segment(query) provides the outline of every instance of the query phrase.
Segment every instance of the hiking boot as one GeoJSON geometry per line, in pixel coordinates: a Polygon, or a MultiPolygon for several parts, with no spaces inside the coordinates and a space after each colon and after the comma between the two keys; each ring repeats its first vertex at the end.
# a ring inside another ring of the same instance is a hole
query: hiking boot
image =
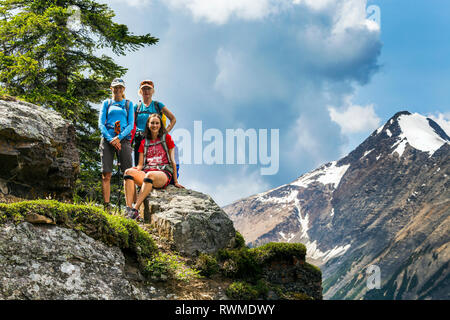
{"type": "Polygon", "coordinates": [[[140,217],[139,212],[137,209],[128,207],[127,206],[126,211],[127,218],[135,220],[140,221],[140,217]]]}

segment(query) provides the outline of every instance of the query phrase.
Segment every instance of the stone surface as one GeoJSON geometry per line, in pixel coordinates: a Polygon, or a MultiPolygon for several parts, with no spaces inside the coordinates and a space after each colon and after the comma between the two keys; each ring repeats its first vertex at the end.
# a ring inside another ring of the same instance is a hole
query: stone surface
{"type": "Polygon", "coordinates": [[[75,143],[75,129],[56,112],[30,103],[19,101],[10,101],[0,100],[0,164],[0,192],[26,198],[43,197],[49,195],[58,198],[70,198],[75,181],[79,172],[79,155],[75,143]]]}
{"type": "Polygon", "coordinates": [[[154,299],[162,296],[154,288],[146,286],[135,279],[143,278],[129,273],[124,256],[119,248],[107,246],[103,243],[93,239],[81,232],[52,225],[35,225],[25,222],[18,225],[10,223],[1,226],[0,231],[0,299],[126,299],[154,299]]]}
{"type": "Polygon", "coordinates": [[[153,190],[145,202],[151,213],[150,221],[157,229],[160,235],[166,237],[173,242],[176,250],[184,254],[190,255],[194,255],[200,252],[209,253],[215,253],[220,249],[233,246],[235,237],[235,230],[232,222],[225,213],[214,201],[211,197],[202,193],[187,189],[180,189],[170,185],[164,190],[153,190]]]}
{"type": "Polygon", "coordinates": [[[285,292],[293,292],[305,294],[317,300],[322,300],[322,278],[320,273],[315,272],[310,269],[305,267],[305,261],[293,259],[291,260],[286,260],[274,261],[268,266],[264,268],[263,273],[265,279],[270,283],[282,287],[285,292]]]}

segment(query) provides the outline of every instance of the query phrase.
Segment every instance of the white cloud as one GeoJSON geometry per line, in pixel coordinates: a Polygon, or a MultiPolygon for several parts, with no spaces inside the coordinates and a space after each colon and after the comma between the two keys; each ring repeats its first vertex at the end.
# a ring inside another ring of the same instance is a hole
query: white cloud
{"type": "Polygon", "coordinates": [[[129,6],[134,7],[141,8],[145,7],[150,4],[151,0],[107,0],[104,2],[109,3],[107,2],[125,3],[129,6]]]}
{"type": "Polygon", "coordinates": [[[274,12],[278,11],[280,6],[286,1],[264,0],[168,0],[167,3],[174,9],[189,9],[195,19],[204,19],[209,22],[219,24],[224,24],[233,16],[246,20],[254,20],[263,18],[274,12]]]}
{"type": "Polygon", "coordinates": [[[345,99],[345,106],[339,110],[332,106],[328,106],[329,115],[332,121],[336,122],[341,128],[341,133],[351,133],[366,132],[371,131],[379,127],[381,119],[377,116],[375,112],[372,104],[364,106],[354,105],[351,100],[351,95],[345,99]]]}
{"type": "Polygon", "coordinates": [[[336,9],[335,21],[333,29],[333,33],[336,34],[344,33],[347,29],[354,28],[365,28],[371,31],[379,31],[379,25],[375,21],[367,19],[367,14],[366,10],[367,2],[366,0],[346,0],[344,1],[339,1],[339,4],[336,9]]]}
{"type": "MultiPolygon", "coordinates": [[[[227,23],[233,16],[245,20],[256,20],[263,19],[273,14],[293,9],[295,5],[303,5],[314,11],[328,11],[332,14],[334,23],[333,32],[337,34],[344,32],[347,28],[364,27],[372,31],[379,31],[379,26],[375,21],[367,19],[367,11],[366,13],[367,0],[167,0],[166,2],[172,9],[188,9],[196,20],[205,20],[210,23],[223,24],[227,23]]],[[[137,0],[126,0],[132,3],[137,2],[137,0]]]]}
{"type": "Polygon", "coordinates": [[[435,121],[435,122],[439,124],[439,125],[446,133],[446,134],[450,136],[450,112],[448,112],[442,113],[438,112],[434,115],[428,115],[428,117],[435,121]]]}
{"type": "Polygon", "coordinates": [[[234,170],[235,174],[231,175],[226,175],[220,180],[216,179],[212,180],[204,179],[200,181],[191,179],[185,186],[191,189],[210,195],[218,205],[222,207],[240,199],[265,191],[269,190],[271,186],[265,181],[259,173],[259,170],[251,172],[245,167],[238,170],[234,170]],[[207,181],[211,181],[211,183],[204,183],[207,181]]]}

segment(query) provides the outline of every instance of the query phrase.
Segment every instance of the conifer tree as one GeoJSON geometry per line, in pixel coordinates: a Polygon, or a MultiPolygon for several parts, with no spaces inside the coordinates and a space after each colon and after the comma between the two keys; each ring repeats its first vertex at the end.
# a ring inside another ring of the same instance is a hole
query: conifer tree
{"type": "Polygon", "coordinates": [[[147,45],[155,44],[158,40],[149,34],[141,35],[133,35],[126,25],[113,22],[114,12],[105,4],[101,4],[91,0],[0,0],[0,94],[6,94],[56,110],[75,125],[82,169],[81,180],[85,187],[99,179],[99,160],[98,148],[100,136],[97,126],[98,112],[93,106],[110,95],[109,86],[113,78],[123,76],[127,69],[116,64],[108,54],[123,55],[147,45]]]}

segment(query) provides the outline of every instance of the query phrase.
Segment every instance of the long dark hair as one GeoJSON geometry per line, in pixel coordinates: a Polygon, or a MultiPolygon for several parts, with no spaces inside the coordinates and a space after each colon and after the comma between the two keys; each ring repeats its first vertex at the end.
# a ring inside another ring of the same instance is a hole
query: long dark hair
{"type": "Polygon", "coordinates": [[[146,122],[144,134],[145,138],[150,139],[151,139],[151,133],[149,127],[149,123],[151,118],[157,117],[159,120],[161,125],[158,134],[158,138],[161,138],[167,131],[163,124],[163,122],[161,116],[157,113],[153,113],[152,115],[151,113],[146,122]]]}

